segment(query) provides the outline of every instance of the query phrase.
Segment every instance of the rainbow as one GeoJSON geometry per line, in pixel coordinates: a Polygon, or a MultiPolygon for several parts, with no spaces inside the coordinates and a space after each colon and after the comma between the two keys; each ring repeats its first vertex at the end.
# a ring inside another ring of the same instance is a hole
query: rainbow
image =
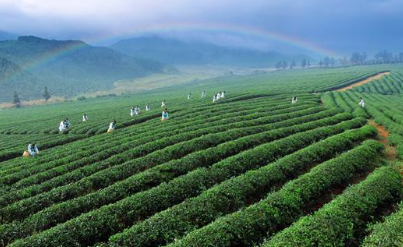
{"type": "MultiPolygon", "coordinates": [[[[221,33],[230,34],[270,41],[279,41],[292,46],[306,50],[315,54],[316,55],[324,56],[339,57],[337,53],[331,50],[301,39],[295,37],[289,36],[274,32],[270,32],[259,28],[247,26],[210,23],[168,23],[170,24],[156,25],[151,25],[140,27],[135,27],[122,34],[110,34],[93,37],[87,37],[83,39],[86,42],[91,44],[104,42],[112,39],[116,40],[136,36],[140,36],[146,34],[157,34],[175,32],[187,32],[185,31],[198,32],[221,33]]],[[[87,46],[85,43],[75,42],[73,43],[48,52],[42,55],[40,58],[25,64],[22,67],[23,71],[28,71],[36,69],[60,58],[66,56],[87,46]]],[[[18,75],[20,73],[17,72],[8,77],[10,78],[18,75]]]]}
{"type": "Polygon", "coordinates": [[[42,54],[39,58],[25,63],[21,66],[21,70],[14,73],[9,74],[7,78],[4,78],[8,80],[13,78],[16,77],[24,72],[34,71],[32,70],[38,69],[45,65],[77,51],[88,46],[86,43],[82,42],[71,42],[66,45],[62,45],[59,47],[42,54]]]}
{"type": "Polygon", "coordinates": [[[335,57],[339,57],[340,55],[329,49],[296,37],[280,34],[282,33],[272,32],[255,27],[238,25],[234,25],[211,23],[170,23],[168,24],[152,25],[141,27],[135,27],[123,34],[117,35],[108,35],[97,37],[89,37],[85,40],[90,43],[98,43],[114,39],[115,40],[136,36],[140,36],[146,34],[152,34],[176,32],[195,31],[215,33],[219,34],[224,33],[254,38],[269,41],[271,40],[283,42],[283,43],[309,51],[317,55],[335,57]]]}

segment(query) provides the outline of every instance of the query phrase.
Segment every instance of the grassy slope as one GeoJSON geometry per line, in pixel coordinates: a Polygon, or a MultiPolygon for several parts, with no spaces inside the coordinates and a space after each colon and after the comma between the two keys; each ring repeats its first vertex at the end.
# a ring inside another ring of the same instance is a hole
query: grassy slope
{"type": "MultiPolygon", "coordinates": [[[[61,135],[54,135],[52,131],[57,128],[59,121],[65,117],[69,117],[73,125],[73,131],[67,136],[76,136],[77,129],[85,129],[88,124],[98,129],[93,133],[104,133],[104,129],[112,119],[118,120],[118,124],[128,123],[111,136],[99,134],[94,136],[86,136],[78,141],[72,140],[62,146],[50,148],[44,151],[44,155],[38,158],[38,165],[30,164],[34,161],[17,158],[0,163],[4,169],[0,169],[0,181],[8,181],[17,174],[24,174],[24,167],[34,169],[54,165],[62,161],[69,165],[75,160],[72,150],[76,150],[84,156],[76,159],[84,160],[88,158],[86,153],[100,145],[112,144],[123,147],[111,160],[119,165],[125,159],[119,156],[123,151],[136,151],[136,155],[140,155],[142,159],[138,163],[150,162],[154,165],[153,161],[141,155],[144,151],[142,145],[138,147],[130,147],[130,143],[135,140],[143,140],[150,132],[150,137],[154,135],[151,131],[165,133],[174,139],[174,134],[181,137],[181,130],[195,127],[199,136],[203,134],[202,128],[219,120],[221,115],[225,115],[229,120],[239,112],[243,111],[247,114],[258,114],[257,109],[264,110],[266,103],[268,108],[278,104],[285,108],[289,107],[292,96],[297,95],[302,102],[308,106],[319,106],[319,95],[312,95],[313,90],[325,91],[341,85],[346,85],[355,80],[383,70],[385,66],[363,66],[340,69],[318,69],[283,71],[245,76],[229,76],[197,81],[183,85],[174,85],[164,88],[120,97],[98,98],[17,109],[1,110],[0,115],[1,120],[0,127],[0,133],[8,132],[7,137],[30,136],[34,137],[43,136],[53,136],[57,140],[61,135]],[[162,98],[167,100],[172,119],[165,123],[160,123],[158,117],[161,111],[160,105],[162,98]],[[146,103],[150,103],[153,110],[133,119],[129,115],[129,108],[134,105],[140,105],[143,110],[146,103]],[[227,98],[216,105],[211,105],[211,98],[214,92],[227,91],[227,98]],[[89,113],[90,123],[81,123],[81,117],[84,112],[89,113]],[[201,99],[200,94],[204,89],[207,93],[207,98],[201,99]],[[193,99],[189,101],[185,98],[190,91],[193,95],[193,99]],[[32,129],[40,129],[39,134],[29,134],[32,129]],[[135,122],[137,118],[139,121],[144,118],[144,122],[135,122]],[[119,140],[128,141],[120,144],[119,140]],[[255,110],[254,105],[260,106],[255,110]],[[51,161],[54,156],[56,161],[51,161]],[[209,119],[204,122],[203,118],[209,119]]],[[[35,188],[52,176],[45,171],[37,170],[38,174],[23,178],[19,181],[5,183],[0,186],[0,193],[9,193],[11,189],[21,198],[29,197],[30,190],[35,188]],[[23,194],[18,194],[18,189],[24,189],[25,184],[33,187],[28,187],[23,194]],[[37,177],[35,181],[29,179],[37,177]]],[[[172,155],[187,155],[182,148],[187,147],[185,142],[177,145],[177,150],[168,146],[167,151],[172,150],[172,155]]],[[[144,146],[153,151],[154,145],[162,145],[167,138],[162,138],[144,146]]],[[[8,231],[13,232],[13,225],[0,225],[0,234],[8,231]]],[[[22,137],[20,145],[15,144],[15,148],[25,148],[27,139],[22,137]]],[[[163,153],[151,153],[152,157],[167,159],[163,153]]],[[[57,174],[70,171],[56,168],[51,170],[57,174]]],[[[30,246],[30,242],[22,242],[14,246],[30,246]]],[[[96,163],[83,167],[83,171],[88,168],[102,163],[96,163]]],[[[128,161],[126,165],[136,161],[133,156],[134,161],[128,161]]],[[[216,155],[214,146],[212,156],[216,155]]],[[[53,228],[46,232],[51,234],[53,228]]],[[[190,148],[190,152],[197,152],[190,148]]],[[[135,155],[128,152],[127,155],[135,155]]]]}

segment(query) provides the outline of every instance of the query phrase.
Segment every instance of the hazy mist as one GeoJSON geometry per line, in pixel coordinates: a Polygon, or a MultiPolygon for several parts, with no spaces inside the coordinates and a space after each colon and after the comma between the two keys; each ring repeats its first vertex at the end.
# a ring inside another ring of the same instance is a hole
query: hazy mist
{"type": "MultiPolygon", "coordinates": [[[[218,33],[200,29],[190,30],[192,26],[210,27],[221,26],[242,27],[241,30],[257,29],[272,33],[276,33],[344,54],[357,50],[371,53],[384,48],[394,52],[401,51],[400,46],[402,42],[403,0],[306,0],[302,1],[280,0],[254,0],[250,1],[232,0],[223,0],[219,1],[207,0],[188,1],[184,0],[150,0],[146,1],[124,0],[109,1],[105,0],[76,0],[62,1],[40,0],[0,0],[0,30],[23,35],[35,35],[46,38],[61,39],[80,39],[96,45],[110,45],[119,39],[143,34],[158,33],[163,29],[162,34],[187,39],[197,39],[230,46],[246,46],[264,50],[281,49],[281,42],[260,37],[250,37],[244,33],[218,33]],[[187,25],[185,31],[181,26],[187,25]]],[[[288,48],[284,45],[283,50],[288,48]]]]}

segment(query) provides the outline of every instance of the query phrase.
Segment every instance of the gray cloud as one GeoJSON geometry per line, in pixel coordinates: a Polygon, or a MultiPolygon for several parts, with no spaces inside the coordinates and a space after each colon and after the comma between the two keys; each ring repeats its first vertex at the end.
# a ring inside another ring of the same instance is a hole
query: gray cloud
{"type": "MultiPolygon", "coordinates": [[[[228,25],[234,26],[238,25],[254,27],[261,29],[307,40],[309,42],[342,52],[349,52],[356,49],[372,51],[383,48],[397,51],[403,48],[399,46],[403,40],[401,24],[403,20],[403,1],[399,0],[283,0],[177,0],[116,0],[112,1],[102,0],[74,0],[64,1],[42,0],[0,0],[0,30],[21,34],[31,34],[49,38],[68,39],[66,38],[82,39],[91,42],[107,37],[123,36],[133,34],[134,30],[141,30],[156,26],[179,23],[204,23],[228,25]]],[[[249,37],[236,36],[223,33],[218,35],[204,34],[205,39],[210,40],[216,35],[220,43],[225,40],[235,45],[247,44],[256,47],[271,49],[276,43],[258,39],[254,40],[249,37]]]]}

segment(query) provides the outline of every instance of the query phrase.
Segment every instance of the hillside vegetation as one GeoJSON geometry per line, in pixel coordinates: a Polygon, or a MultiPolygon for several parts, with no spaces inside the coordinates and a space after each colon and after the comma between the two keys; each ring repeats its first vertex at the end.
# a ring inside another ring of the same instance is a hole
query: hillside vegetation
{"type": "Polygon", "coordinates": [[[113,49],[127,55],[146,58],[159,61],[167,64],[180,65],[208,65],[229,66],[252,67],[273,67],[279,60],[283,60],[291,62],[293,61],[300,62],[302,59],[313,60],[308,56],[301,54],[288,55],[273,51],[262,51],[244,48],[225,47],[226,44],[219,46],[213,44],[202,42],[190,41],[186,42],[174,39],[166,38],[155,36],[149,37],[141,37],[122,40],[110,46],[113,49]]]}
{"type": "Polygon", "coordinates": [[[397,88],[399,81],[384,77],[396,86],[395,97],[366,91],[360,87],[344,92],[334,91],[388,70],[391,78],[398,78],[403,69],[401,65],[378,65],[331,69],[292,70],[249,76],[228,76],[160,89],[124,97],[104,98],[0,111],[0,139],[6,141],[0,142],[0,246],[26,247],[67,246],[348,246],[395,246],[401,238],[402,214],[398,207],[403,195],[402,178],[399,168],[403,139],[403,111],[397,88]],[[41,152],[35,157],[20,157],[29,142],[37,143],[41,152]],[[383,126],[391,133],[386,140],[378,136],[376,128],[367,124],[369,119],[383,126]],[[72,127],[68,133],[58,134],[58,123],[68,116],[72,127]],[[170,120],[161,121],[161,102],[165,98],[170,120]],[[140,115],[131,117],[129,107],[139,105],[143,111],[140,115]],[[226,97],[213,104],[213,94],[226,90],[226,97]],[[106,134],[109,122],[117,120],[116,131],[106,134]],[[363,97],[368,105],[364,108],[358,107],[358,97],[363,97]],[[390,160],[389,151],[396,147],[398,156],[390,160]],[[89,121],[81,122],[82,113],[88,113],[89,121]],[[293,96],[298,96],[297,104],[290,103],[293,96]],[[145,104],[151,104],[151,111],[144,111],[145,104]],[[206,98],[199,97],[202,91],[206,91],[206,98]],[[191,99],[187,99],[188,92],[192,93],[191,99]]]}
{"type": "Polygon", "coordinates": [[[131,79],[157,73],[165,73],[168,69],[166,66],[158,62],[145,59],[130,57],[119,53],[111,49],[102,47],[94,47],[80,41],[64,41],[48,40],[30,36],[22,36],[16,40],[0,41],[0,87],[1,93],[0,98],[0,102],[9,102],[12,100],[13,92],[17,91],[22,100],[28,100],[41,98],[45,85],[49,88],[52,95],[56,96],[71,97],[75,96],[81,93],[100,91],[110,89],[114,87],[113,82],[123,79],[131,79]]]}

